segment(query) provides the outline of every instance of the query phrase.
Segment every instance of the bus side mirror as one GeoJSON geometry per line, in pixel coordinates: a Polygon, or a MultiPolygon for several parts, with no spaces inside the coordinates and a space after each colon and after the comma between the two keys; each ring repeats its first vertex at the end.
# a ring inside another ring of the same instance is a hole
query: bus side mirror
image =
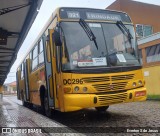
{"type": "Polygon", "coordinates": [[[57,46],[62,46],[61,38],[60,37],[60,33],[58,31],[54,31],[54,33],[52,35],[52,39],[54,39],[56,47],[57,46]]]}

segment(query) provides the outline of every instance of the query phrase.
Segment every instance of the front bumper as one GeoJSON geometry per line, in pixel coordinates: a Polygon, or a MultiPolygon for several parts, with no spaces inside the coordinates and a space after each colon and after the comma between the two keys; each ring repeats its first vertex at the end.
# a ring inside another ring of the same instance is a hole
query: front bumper
{"type": "Polygon", "coordinates": [[[80,110],[80,109],[87,108],[95,107],[106,106],[118,103],[134,102],[139,101],[145,101],[147,97],[146,93],[146,89],[145,87],[141,87],[136,89],[128,90],[126,92],[111,94],[65,94],[64,97],[64,112],[80,110]],[[137,96],[135,96],[136,92],[143,92],[144,95],[142,96],[135,97],[137,96]]]}

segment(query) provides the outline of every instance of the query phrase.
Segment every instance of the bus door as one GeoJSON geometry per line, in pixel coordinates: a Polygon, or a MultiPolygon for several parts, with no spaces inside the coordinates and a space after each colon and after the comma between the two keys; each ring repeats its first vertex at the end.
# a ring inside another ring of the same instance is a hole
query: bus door
{"type": "MultiPolygon", "coordinates": [[[[48,96],[48,101],[49,107],[55,107],[54,91],[54,84],[53,80],[54,82],[53,75],[52,61],[51,58],[51,46],[50,39],[50,35],[49,35],[47,35],[49,36],[43,38],[44,44],[43,43],[44,47],[44,60],[45,64],[46,78],[47,91],[48,93],[47,92],[48,96]]],[[[49,29],[49,33],[50,34],[50,30],[49,29]]]]}
{"type": "Polygon", "coordinates": [[[28,102],[30,98],[29,93],[29,88],[28,75],[28,60],[27,58],[24,62],[24,78],[25,92],[26,99],[28,102]]]}
{"type": "Polygon", "coordinates": [[[20,101],[20,96],[19,83],[20,79],[19,78],[19,69],[16,73],[16,77],[17,85],[17,97],[20,101]]]}

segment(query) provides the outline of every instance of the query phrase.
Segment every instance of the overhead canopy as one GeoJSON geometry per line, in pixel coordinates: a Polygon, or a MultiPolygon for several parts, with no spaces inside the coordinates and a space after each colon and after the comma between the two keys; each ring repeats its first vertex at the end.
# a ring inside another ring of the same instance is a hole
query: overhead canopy
{"type": "Polygon", "coordinates": [[[9,72],[11,67],[15,60],[17,55],[17,53],[29,30],[38,12],[37,13],[37,9],[39,9],[43,0],[0,0],[0,84],[1,86],[4,82],[9,72]]]}

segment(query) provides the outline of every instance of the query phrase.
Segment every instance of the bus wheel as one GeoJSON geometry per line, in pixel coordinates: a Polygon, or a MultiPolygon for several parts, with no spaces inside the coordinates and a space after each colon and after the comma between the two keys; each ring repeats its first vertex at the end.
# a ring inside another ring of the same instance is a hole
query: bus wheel
{"type": "Polygon", "coordinates": [[[50,107],[49,108],[48,98],[49,97],[45,96],[44,101],[44,106],[45,114],[47,117],[51,117],[52,115],[52,111],[50,107]]]}
{"type": "Polygon", "coordinates": [[[108,106],[103,106],[101,107],[95,107],[95,109],[99,112],[104,112],[110,107],[108,106]]]}

